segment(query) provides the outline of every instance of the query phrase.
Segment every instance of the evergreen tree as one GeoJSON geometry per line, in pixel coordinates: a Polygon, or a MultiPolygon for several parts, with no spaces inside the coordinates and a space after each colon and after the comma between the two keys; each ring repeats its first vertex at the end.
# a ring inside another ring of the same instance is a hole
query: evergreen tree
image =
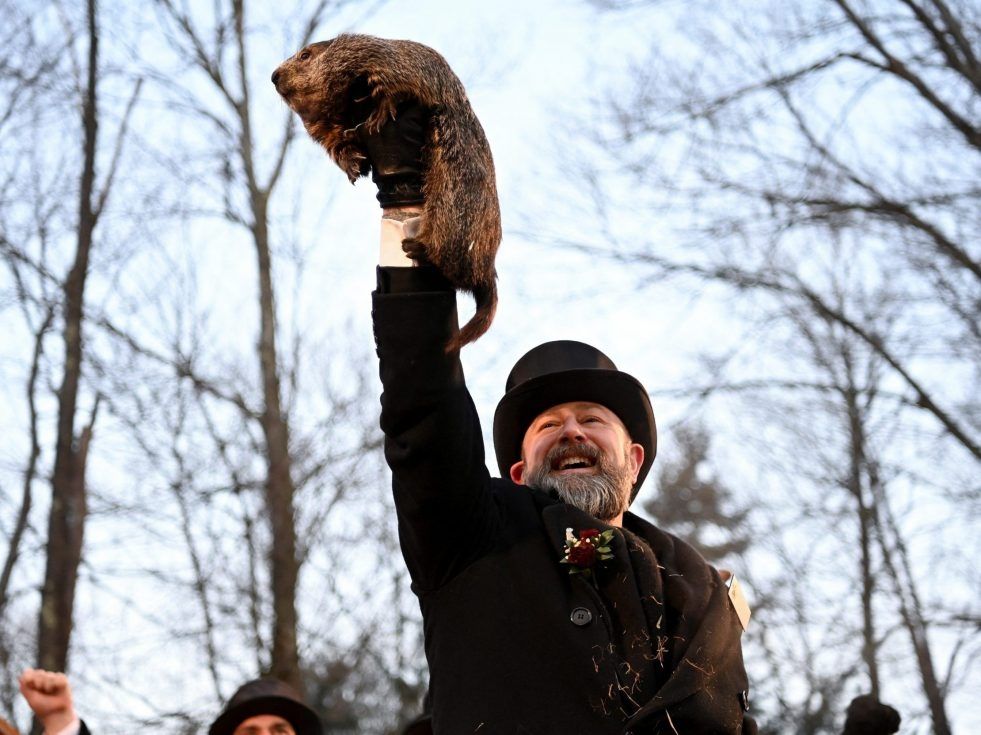
{"type": "Polygon", "coordinates": [[[657,479],[657,494],[643,504],[644,510],[654,518],[658,526],[680,537],[697,548],[711,564],[731,555],[742,553],[750,543],[745,524],[749,511],[736,505],[732,499],[732,493],[710,469],[708,457],[710,439],[706,430],[700,425],[680,426],[674,433],[679,449],[677,457],[663,461],[657,479]]]}

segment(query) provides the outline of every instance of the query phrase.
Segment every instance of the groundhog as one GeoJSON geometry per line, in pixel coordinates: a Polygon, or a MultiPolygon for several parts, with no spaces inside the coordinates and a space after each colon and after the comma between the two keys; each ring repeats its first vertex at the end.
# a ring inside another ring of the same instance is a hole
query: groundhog
{"type": "Polygon", "coordinates": [[[387,119],[394,118],[398,104],[414,99],[427,113],[426,136],[422,151],[423,191],[425,200],[420,225],[413,238],[403,241],[403,248],[413,257],[428,259],[458,288],[473,294],[477,312],[446,348],[449,352],[480,337],[491,325],[497,303],[495,257],[501,238],[500,216],[491,151],[481,126],[470,105],[463,86],[444,58],[430,47],[411,41],[383,39],[365,35],[344,34],[328,41],[312,43],[282,63],[272,75],[274,85],[292,110],[300,116],[309,135],[323,147],[352,182],[371,171],[356,128],[360,123],[375,133],[387,119]],[[371,94],[371,111],[366,120],[355,120],[358,95],[371,94]]]}

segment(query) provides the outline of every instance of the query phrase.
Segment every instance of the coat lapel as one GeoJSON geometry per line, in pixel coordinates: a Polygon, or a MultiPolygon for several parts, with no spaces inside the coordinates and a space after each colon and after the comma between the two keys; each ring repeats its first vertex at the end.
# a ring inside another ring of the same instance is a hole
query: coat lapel
{"type": "Polygon", "coordinates": [[[557,563],[564,555],[565,549],[565,537],[566,529],[571,529],[574,534],[578,535],[583,529],[592,528],[602,532],[612,527],[564,502],[556,502],[545,506],[542,511],[542,518],[549,540],[556,552],[556,559],[557,563]]]}
{"type": "MultiPolygon", "coordinates": [[[[628,729],[677,706],[699,692],[713,689],[717,668],[739,650],[740,630],[729,607],[725,588],[712,568],[690,547],[628,512],[623,523],[628,532],[615,534],[614,563],[601,572],[596,586],[581,575],[574,575],[570,583],[604,607],[617,606],[613,619],[619,623],[610,633],[612,640],[629,641],[631,629],[647,629],[655,662],[664,661],[651,678],[657,689],[652,695],[650,685],[635,690],[638,709],[625,725],[628,729]]],[[[612,527],[573,507],[544,494],[536,493],[544,526],[558,566],[564,554],[566,528],[578,535],[585,528],[595,528],[601,532],[612,527]]],[[[620,646],[625,663],[632,667],[629,645],[625,648],[620,646]]],[[[629,682],[618,675],[622,694],[629,682]]]]}
{"type": "MultiPolygon", "coordinates": [[[[610,636],[618,655],[617,681],[624,713],[635,713],[646,702],[665,680],[664,667],[666,661],[656,659],[657,645],[666,643],[666,639],[659,641],[654,634],[654,624],[661,622],[661,598],[657,564],[653,553],[645,542],[632,533],[625,534],[617,527],[610,546],[614,557],[594,571],[594,582],[583,575],[573,575],[578,581],[572,583],[585,585],[594,599],[606,612],[605,617],[609,620],[610,636]]],[[[561,503],[543,508],[543,521],[558,562],[565,552],[565,535],[568,528],[578,537],[583,529],[593,528],[601,532],[614,528],[569,505],[561,503]]]]}
{"type": "Polygon", "coordinates": [[[719,672],[740,648],[741,627],[734,623],[735,613],[730,610],[726,590],[716,572],[690,547],[639,518],[628,513],[624,525],[645,540],[652,551],[656,566],[656,579],[662,583],[663,617],[661,629],[666,627],[674,640],[668,645],[670,676],[645,706],[630,719],[628,728],[677,705],[703,690],[711,690],[719,672]],[[686,640],[676,640],[679,634],[686,640]]]}

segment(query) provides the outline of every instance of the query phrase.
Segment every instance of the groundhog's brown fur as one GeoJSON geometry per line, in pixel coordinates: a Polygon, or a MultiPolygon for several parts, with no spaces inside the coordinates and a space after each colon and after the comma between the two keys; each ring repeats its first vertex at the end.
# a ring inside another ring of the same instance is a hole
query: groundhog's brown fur
{"type": "Polygon", "coordinates": [[[494,260],[501,238],[500,216],[491,151],[480,124],[471,108],[463,86],[443,57],[431,48],[412,41],[383,39],[364,35],[345,34],[328,41],[310,44],[280,65],[273,76],[278,91],[301,118],[308,133],[321,144],[352,182],[371,171],[357,134],[352,89],[366,83],[373,101],[373,110],[363,125],[376,132],[404,100],[414,99],[430,113],[422,155],[424,204],[421,225],[415,237],[402,242],[407,253],[417,257],[423,254],[457,287],[473,294],[478,310],[446,349],[456,349],[480,337],[489,327],[498,303],[494,260]]]}

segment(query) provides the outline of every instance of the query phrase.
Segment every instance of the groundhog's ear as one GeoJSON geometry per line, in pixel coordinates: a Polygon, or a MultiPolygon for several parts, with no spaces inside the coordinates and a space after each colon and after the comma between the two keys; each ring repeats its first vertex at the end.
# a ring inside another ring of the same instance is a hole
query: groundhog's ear
{"type": "Polygon", "coordinates": [[[311,43],[306,47],[309,49],[316,55],[322,54],[329,49],[336,39],[329,39],[331,40],[311,43]]]}

